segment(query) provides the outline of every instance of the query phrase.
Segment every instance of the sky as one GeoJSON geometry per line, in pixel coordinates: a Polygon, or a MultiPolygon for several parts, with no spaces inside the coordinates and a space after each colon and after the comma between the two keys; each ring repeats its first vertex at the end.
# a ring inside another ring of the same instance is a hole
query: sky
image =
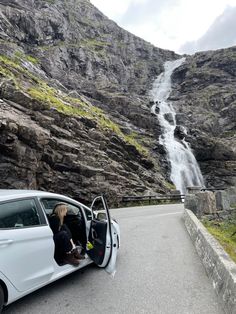
{"type": "Polygon", "coordinates": [[[178,53],[187,53],[191,54],[197,51],[216,49],[236,45],[236,0],[119,0],[115,1],[107,0],[90,0],[97,8],[121,27],[142,38],[160,48],[172,50],[178,53]]]}

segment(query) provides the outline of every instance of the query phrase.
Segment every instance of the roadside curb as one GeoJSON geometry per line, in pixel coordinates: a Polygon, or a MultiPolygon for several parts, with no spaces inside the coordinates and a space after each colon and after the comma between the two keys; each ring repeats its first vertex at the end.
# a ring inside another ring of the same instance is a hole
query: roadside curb
{"type": "Polygon", "coordinates": [[[193,243],[210,279],[211,279],[215,291],[221,304],[223,305],[223,308],[227,314],[236,314],[236,265],[213,236],[208,233],[207,229],[203,225],[193,213],[193,212],[185,208],[184,213],[184,219],[185,225],[193,243]]]}

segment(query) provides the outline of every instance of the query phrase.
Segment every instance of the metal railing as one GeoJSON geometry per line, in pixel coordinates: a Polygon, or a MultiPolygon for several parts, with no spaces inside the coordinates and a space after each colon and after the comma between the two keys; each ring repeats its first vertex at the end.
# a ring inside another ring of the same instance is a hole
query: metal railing
{"type": "Polygon", "coordinates": [[[133,202],[140,201],[140,202],[144,201],[148,201],[149,205],[152,201],[177,201],[182,202],[182,200],[184,200],[185,195],[181,194],[164,194],[162,195],[156,195],[138,196],[124,196],[123,195],[122,202],[133,202]]]}

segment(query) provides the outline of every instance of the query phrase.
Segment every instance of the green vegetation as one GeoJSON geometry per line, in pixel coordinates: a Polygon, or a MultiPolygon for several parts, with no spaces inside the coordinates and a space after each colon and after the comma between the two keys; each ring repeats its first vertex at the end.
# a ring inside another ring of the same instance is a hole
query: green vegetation
{"type": "Polygon", "coordinates": [[[230,131],[226,131],[222,133],[222,137],[226,138],[235,136],[236,134],[236,130],[232,130],[230,131]]]}
{"type": "Polygon", "coordinates": [[[135,139],[135,133],[126,136],[121,130],[118,124],[112,122],[106,114],[100,109],[78,98],[69,97],[61,92],[50,86],[44,81],[34,75],[24,67],[21,64],[21,60],[26,59],[34,64],[38,63],[37,59],[30,56],[26,56],[20,52],[16,52],[13,58],[5,57],[7,56],[0,55],[0,74],[5,77],[10,78],[14,83],[15,87],[27,93],[34,99],[44,106],[45,109],[53,108],[62,114],[79,116],[96,121],[99,128],[105,132],[113,132],[127,143],[128,143],[136,147],[137,151],[141,154],[147,156],[149,151],[135,139]]]}
{"type": "Polygon", "coordinates": [[[209,232],[217,239],[224,249],[230,256],[235,263],[236,261],[236,215],[235,213],[231,219],[225,219],[224,221],[220,221],[216,219],[210,221],[207,219],[202,219],[202,222],[209,232]]]}
{"type": "Polygon", "coordinates": [[[30,62],[35,65],[37,65],[39,62],[40,61],[36,58],[30,55],[27,55],[19,51],[16,51],[14,55],[15,57],[15,62],[20,62],[22,60],[26,60],[30,62]]]}
{"type": "Polygon", "coordinates": [[[87,46],[95,49],[97,48],[102,49],[108,46],[110,46],[110,44],[106,42],[102,41],[100,41],[93,39],[85,39],[87,40],[82,40],[81,43],[82,46],[87,46]]]}
{"type": "Polygon", "coordinates": [[[39,60],[34,57],[30,56],[31,55],[26,55],[26,60],[36,65],[39,63],[39,60]]]}
{"type": "Polygon", "coordinates": [[[172,190],[176,190],[176,189],[175,185],[167,181],[165,181],[165,185],[168,189],[172,190]]]}
{"type": "Polygon", "coordinates": [[[22,66],[21,65],[21,61],[19,55],[14,57],[15,58],[10,58],[6,56],[0,55],[0,68],[3,74],[4,72],[5,74],[4,76],[11,78],[13,78],[16,83],[16,85],[18,88],[22,85],[23,81],[29,80],[32,83],[38,83],[40,80],[24,67],[22,66]]]}
{"type": "Polygon", "coordinates": [[[53,88],[44,83],[40,83],[37,87],[33,87],[28,90],[29,95],[40,102],[48,105],[48,108],[53,108],[62,113],[68,115],[75,115],[85,117],[92,120],[96,121],[98,126],[103,130],[112,131],[120,137],[126,142],[136,147],[137,150],[142,154],[146,156],[149,152],[143,146],[136,141],[133,135],[124,135],[117,124],[111,121],[105,114],[102,110],[96,107],[87,104],[83,102],[79,99],[65,96],[61,95],[58,95],[57,91],[53,88]]]}
{"type": "Polygon", "coordinates": [[[96,39],[87,39],[85,40],[72,42],[60,41],[56,43],[58,44],[51,46],[40,46],[40,49],[45,50],[43,51],[52,50],[61,47],[78,49],[82,47],[85,47],[94,52],[99,52],[100,54],[104,53],[105,48],[111,45],[108,42],[95,40],[96,39]]]}

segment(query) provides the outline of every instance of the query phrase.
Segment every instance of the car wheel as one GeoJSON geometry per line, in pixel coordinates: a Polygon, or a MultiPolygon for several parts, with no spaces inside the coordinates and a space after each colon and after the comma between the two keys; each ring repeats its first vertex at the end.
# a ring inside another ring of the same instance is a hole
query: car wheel
{"type": "Polygon", "coordinates": [[[4,302],[4,293],[2,288],[0,285],[0,314],[3,308],[4,302]]]}

